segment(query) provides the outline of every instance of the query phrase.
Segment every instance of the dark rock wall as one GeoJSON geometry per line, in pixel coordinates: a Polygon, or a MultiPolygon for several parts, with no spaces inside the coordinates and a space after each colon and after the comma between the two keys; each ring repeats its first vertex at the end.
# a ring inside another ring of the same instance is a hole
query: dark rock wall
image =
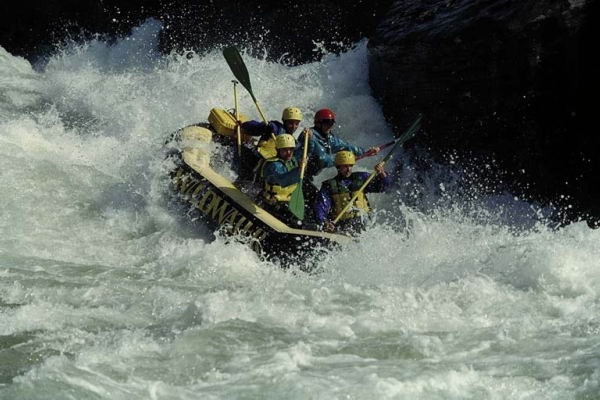
{"type": "Polygon", "coordinates": [[[595,174],[599,167],[600,145],[593,117],[595,110],[593,98],[598,95],[597,78],[598,64],[594,55],[599,31],[593,21],[599,17],[598,2],[557,0],[516,1],[509,0],[435,0],[418,1],[397,0],[369,44],[371,85],[391,122],[404,126],[418,113],[423,113],[425,132],[418,140],[442,162],[449,154],[495,160],[508,189],[544,202],[550,202],[565,207],[567,219],[583,216],[592,222],[600,215],[599,180],[595,174]],[[585,214],[593,214],[596,218],[588,218],[585,214]]]}

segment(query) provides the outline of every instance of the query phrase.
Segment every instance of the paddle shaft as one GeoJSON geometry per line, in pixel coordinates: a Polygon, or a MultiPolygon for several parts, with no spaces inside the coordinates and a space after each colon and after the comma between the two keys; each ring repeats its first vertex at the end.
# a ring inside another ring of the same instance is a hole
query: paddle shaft
{"type": "MultiPolygon", "coordinates": [[[[420,124],[421,116],[419,115],[415,121],[411,126],[400,138],[396,139],[396,143],[388,153],[382,160],[379,164],[385,164],[392,156],[397,147],[413,137],[416,133],[420,124]]],[[[344,213],[346,213],[366,187],[378,172],[374,170],[368,178],[359,189],[353,196],[348,203],[340,212],[333,221],[333,224],[336,224],[344,213]]]]}
{"type": "MultiPolygon", "coordinates": [[[[382,145],[378,146],[379,151],[380,151],[396,143],[400,139],[396,139],[394,140],[389,142],[382,145]]],[[[357,161],[370,156],[374,155],[376,154],[368,154],[366,153],[356,157],[356,161],[357,161]]]]}
{"type": "Polygon", "coordinates": [[[301,185],[304,177],[304,175],[307,161],[305,160],[307,159],[308,143],[309,136],[307,131],[309,130],[305,129],[303,133],[304,133],[303,154],[303,158],[304,162],[302,165],[300,173],[300,183],[301,185]]]}
{"type": "MultiPolygon", "coordinates": [[[[239,108],[237,93],[237,85],[239,82],[235,80],[233,80],[234,88],[233,86],[234,91],[234,95],[235,115],[236,121],[239,121],[239,112],[238,108],[239,108]]],[[[238,156],[240,160],[240,167],[241,165],[241,129],[239,123],[236,124],[237,147],[238,152],[238,156]]]]}

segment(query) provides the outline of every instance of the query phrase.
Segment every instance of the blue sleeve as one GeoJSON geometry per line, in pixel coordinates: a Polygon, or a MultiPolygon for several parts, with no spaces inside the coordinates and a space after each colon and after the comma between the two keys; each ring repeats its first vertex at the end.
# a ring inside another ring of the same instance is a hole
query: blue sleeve
{"type": "Polygon", "coordinates": [[[282,134],[286,133],[284,125],[281,122],[277,121],[270,121],[269,124],[272,127],[273,131],[273,132],[276,136],[282,134]]]}
{"type": "MultiPolygon", "coordinates": [[[[258,121],[248,121],[241,124],[241,127],[244,133],[251,136],[263,136],[266,132],[266,128],[264,122],[258,121]]],[[[274,134],[278,135],[282,133],[285,133],[285,129],[282,124],[277,121],[270,121],[269,125],[274,134]]]]}
{"type": "Polygon", "coordinates": [[[336,153],[343,150],[347,150],[353,152],[357,156],[364,154],[367,150],[355,145],[353,145],[346,141],[334,135],[331,139],[332,153],[336,153]]]}
{"type": "Polygon", "coordinates": [[[332,154],[327,153],[323,147],[319,145],[317,145],[318,149],[320,149],[316,152],[318,153],[319,165],[321,168],[326,168],[335,166],[335,152],[332,154]]]}
{"type": "Polygon", "coordinates": [[[263,122],[255,121],[248,121],[241,124],[241,127],[244,133],[251,136],[259,136],[263,135],[265,127],[265,125],[263,122]]]}
{"type": "MultiPolygon", "coordinates": [[[[391,177],[387,173],[385,177],[381,177],[378,173],[373,179],[367,186],[364,191],[368,193],[373,193],[384,192],[388,189],[391,183],[391,177]]],[[[370,173],[364,172],[359,172],[362,176],[363,181],[367,179],[370,175],[370,173]]]]}
{"type": "MultiPolygon", "coordinates": [[[[323,147],[318,141],[313,134],[309,140],[307,154],[309,158],[316,159],[316,164],[317,162],[319,168],[332,167],[335,165],[335,156],[327,153],[323,147]]],[[[301,133],[298,138],[298,142],[299,146],[295,149],[295,155],[296,159],[300,160],[303,154],[303,147],[304,133],[301,133]]]]}
{"type": "Polygon", "coordinates": [[[266,183],[278,185],[284,187],[292,185],[300,182],[300,168],[295,168],[288,172],[287,169],[282,163],[278,162],[268,162],[265,166],[263,172],[263,176],[266,183]]]}
{"type": "Polygon", "coordinates": [[[331,197],[329,191],[326,186],[322,185],[320,190],[317,195],[314,205],[314,209],[316,216],[317,220],[321,223],[326,222],[332,203],[331,197]]]}

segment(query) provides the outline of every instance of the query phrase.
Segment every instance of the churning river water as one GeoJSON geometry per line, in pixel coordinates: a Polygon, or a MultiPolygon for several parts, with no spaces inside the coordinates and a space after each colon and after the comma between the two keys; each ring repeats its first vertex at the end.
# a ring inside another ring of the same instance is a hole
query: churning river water
{"type": "MultiPolygon", "coordinates": [[[[159,24],[151,20],[137,28],[132,35],[110,44],[99,40],[65,47],[35,66],[0,49],[0,399],[600,399],[600,233],[581,223],[550,230],[526,204],[504,200],[518,226],[498,216],[498,197],[467,206],[456,201],[423,208],[417,203],[446,190],[448,182],[429,182],[409,207],[403,200],[406,191],[401,178],[391,193],[372,197],[386,215],[400,218],[408,230],[393,223],[373,224],[356,242],[317,261],[319,273],[310,275],[280,268],[259,258],[241,243],[230,243],[186,222],[170,204],[163,142],[177,128],[206,119],[211,107],[233,108],[232,75],[219,50],[203,54],[163,56],[154,50],[159,24]]],[[[393,135],[369,89],[366,42],[339,56],[326,54],[321,62],[292,67],[245,55],[255,94],[269,118],[277,119],[282,108],[291,104],[305,111],[307,127],[315,110],[327,106],[337,111],[340,136],[366,146],[387,142],[393,135]]],[[[241,112],[259,118],[249,95],[240,89],[241,112]]]]}

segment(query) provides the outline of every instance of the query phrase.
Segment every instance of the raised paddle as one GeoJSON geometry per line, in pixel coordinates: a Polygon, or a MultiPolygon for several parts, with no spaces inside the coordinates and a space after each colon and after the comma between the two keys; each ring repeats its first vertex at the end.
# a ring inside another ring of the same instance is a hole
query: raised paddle
{"type": "MultiPolygon", "coordinates": [[[[269,123],[260,106],[257,101],[252,89],[249,74],[247,68],[236,47],[232,46],[224,48],[223,53],[224,57],[234,75],[246,89],[250,94],[255,105],[265,125],[268,125],[269,123]]],[[[276,150],[273,145],[269,146],[259,147],[258,152],[266,159],[270,158],[276,155],[276,150]]],[[[271,137],[275,140],[275,135],[271,132],[271,137]]]]}
{"type": "Polygon", "coordinates": [[[232,46],[224,48],[223,53],[224,57],[234,75],[240,83],[244,86],[251,96],[252,99],[256,106],[259,113],[265,124],[268,124],[268,121],[261,109],[252,90],[249,74],[247,68],[236,47],[232,46]]]}
{"type": "MultiPolygon", "coordinates": [[[[306,162],[303,162],[300,171],[300,180],[296,189],[292,192],[289,204],[288,206],[290,211],[300,220],[304,220],[304,210],[305,208],[303,192],[302,188],[306,162]]],[[[305,128],[303,134],[304,132],[303,155],[303,160],[307,159],[308,141],[309,137],[307,128],[305,128]]]]}
{"type": "MultiPolygon", "coordinates": [[[[384,164],[392,158],[393,154],[397,147],[413,137],[414,137],[420,127],[421,115],[419,115],[410,128],[401,135],[396,141],[396,143],[384,158],[378,164],[384,164]]],[[[363,192],[367,186],[375,176],[377,172],[374,170],[368,178],[350,200],[337,216],[332,222],[333,224],[337,223],[343,214],[347,212],[349,208],[353,205],[359,194],[363,192]]]]}

